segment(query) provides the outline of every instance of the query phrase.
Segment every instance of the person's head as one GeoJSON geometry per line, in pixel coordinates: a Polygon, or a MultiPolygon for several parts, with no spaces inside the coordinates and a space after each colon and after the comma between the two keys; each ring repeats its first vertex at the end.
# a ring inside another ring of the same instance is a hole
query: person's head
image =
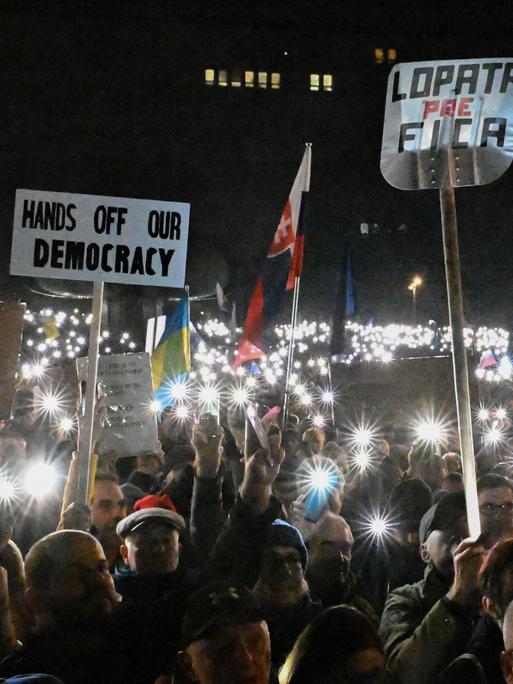
{"type": "Polygon", "coordinates": [[[350,580],[350,565],[353,542],[353,535],[349,526],[343,518],[332,513],[328,513],[320,522],[310,539],[309,546],[308,579],[311,589],[315,595],[320,597],[326,603],[330,603],[342,594],[347,587],[350,580]]]}
{"type": "Polygon", "coordinates": [[[307,550],[300,532],[296,528],[282,520],[276,519],[272,525],[262,559],[259,576],[255,588],[255,593],[262,600],[276,607],[283,607],[297,605],[301,600],[305,591],[305,581],[304,574],[307,563],[307,550]]]}
{"type": "Polygon", "coordinates": [[[309,428],[304,432],[303,437],[303,441],[306,443],[312,454],[319,454],[325,443],[326,439],[325,434],[323,430],[318,428],[309,428]]]}
{"type": "Polygon", "coordinates": [[[100,544],[93,536],[85,532],[70,530],[65,530],[52,533],[44,537],[31,547],[25,559],[27,590],[27,601],[40,627],[65,627],[92,623],[110,614],[119,601],[104,553],[100,544]]]}
{"type": "Polygon", "coordinates": [[[268,684],[271,651],[268,627],[257,608],[254,598],[249,590],[242,586],[225,582],[213,582],[196,591],[189,600],[182,628],[182,649],[178,655],[179,665],[187,680],[201,684],[268,684]]]}
{"type": "Polygon", "coordinates": [[[145,493],[138,487],[130,483],[126,482],[120,486],[125,502],[126,502],[127,514],[133,512],[135,503],[144,497],[145,493]]]}
{"type": "Polygon", "coordinates": [[[289,428],[283,431],[282,438],[282,446],[285,451],[286,457],[293,457],[301,443],[301,439],[300,435],[296,429],[289,428]]]}
{"type": "Polygon", "coordinates": [[[455,452],[448,452],[443,455],[443,459],[446,465],[448,473],[462,473],[462,467],[461,458],[459,454],[455,452]]]}
{"type": "Polygon", "coordinates": [[[390,519],[394,521],[394,529],[397,534],[397,538],[400,543],[418,546],[419,542],[418,532],[421,518],[433,504],[433,497],[431,489],[420,479],[408,479],[397,483],[391,493],[388,503],[388,512],[390,519]]]}
{"type": "Polygon", "coordinates": [[[332,460],[340,469],[345,476],[348,473],[349,469],[348,453],[334,441],[330,441],[325,444],[321,451],[321,455],[332,460]]]}
{"type": "Polygon", "coordinates": [[[513,599],[513,539],[500,541],[493,546],[486,557],[479,574],[479,579],[482,596],[482,604],[485,611],[500,622],[504,619],[507,606],[513,599]]]}
{"type": "Polygon", "coordinates": [[[490,548],[499,540],[513,537],[513,483],[507,478],[495,473],[487,473],[479,478],[477,482],[478,499],[482,531],[485,535],[484,540],[485,547],[490,548]]]}
{"type": "Polygon", "coordinates": [[[433,453],[425,455],[421,460],[420,458],[418,476],[434,491],[440,489],[443,481],[447,474],[447,467],[445,461],[440,455],[433,453]]]}
{"type": "Polygon", "coordinates": [[[364,615],[352,607],[340,605],[328,609],[316,616],[298,638],[279,675],[279,684],[358,684],[380,684],[385,681],[386,676],[384,655],[375,628],[364,615]]]}
{"type": "Polygon", "coordinates": [[[143,492],[148,493],[154,491],[158,488],[158,481],[156,477],[151,473],[146,470],[137,469],[132,472],[129,477],[127,481],[128,482],[143,490],[143,492]]]}
{"type": "Polygon", "coordinates": [[[92,523],[97,528],[100,533],[115,531],[116,526],[121,519],[125,517],[127,512],[125,500],[117,478],[115,475],[108,473],[97,473],[95,480],[91,504],[92,512],[92,523]]]}
{"type": "Polygon", "coordinates": [[[468,531],[464,493],[447,493],[423,515],[419,528],[419,536],[421,556],[424,562],[436,568],[446,579],[451,580],[454,574],[453,565],[453,555],[460,542],[468,536],[468,531]]]}
{"type": "Polygon", "coordinates": [[[502,673],[506,684],[513,684],[513,600],[508,606],[505,612],[502,629],[505,650],[501,653],[500,660],[502,673]]]}
{"type": "Polygon", "coordinates": [[[449,492],[460,492],[464,491],[464,485],[463,481],[462,474],[457,472],[449,472],[442,482],[442,490],[449,492]]]}
{"type": "Polygon", "coordinates": [[[180,549],[179,536],[185,529],[185,523],[182,517],[176,513],[162,508],[147,508],[135,512],[123,519],[117,526],[117,534],[123,541],[119,551],[125,563],[136,575],[162,575],[174,572],[178,567],[180,549]]]}
{"type": "Polygon", "coordinates": [[[144,453],[146,454],[141,454],[136,457],[136,469],[144,471],[150,473],[151,475],[156,476],[162,471],[163,466],[163,462],[159,454],[155,453],[144,453]]]}

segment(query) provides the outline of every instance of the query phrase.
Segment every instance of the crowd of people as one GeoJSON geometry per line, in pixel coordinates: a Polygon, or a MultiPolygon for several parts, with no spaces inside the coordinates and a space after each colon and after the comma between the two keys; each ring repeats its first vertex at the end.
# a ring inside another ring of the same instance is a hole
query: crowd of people
{"type": "MultiPolygon", "coordinates": [[[[180,684],[381,684],[513,683],[513,465],[501,448],[476,449],[477,485],[482,534],[478,539],[469,539],[460,455],[455,444],[416,443],[402,426],[384,428],[355,465],[334,426],[312,428],[292,412],[284,422],[274,410],[262,417],[265,440],[236,409],[219,422],[212,414],[201,415],[190,427],[175,425],[165,414],[159,425],[162,450],[133,456],[109,452],[94,459],[90,506],[75,500],[77,465],[76,440],[64,439],[52,448],[51,459],[66,475],[48,498],[28,498],[15,491],[0,495],[0,676],[9,682],[180,684]]],[[[44,440],[45,423],[26,410],[0,426],[0,473],[14,477],[28,464],[44,440]]]]}

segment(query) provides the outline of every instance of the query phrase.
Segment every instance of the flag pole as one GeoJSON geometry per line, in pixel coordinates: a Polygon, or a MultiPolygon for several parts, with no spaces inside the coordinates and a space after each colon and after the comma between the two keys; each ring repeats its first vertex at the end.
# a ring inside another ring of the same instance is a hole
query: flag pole
{"type": "MultiPolygon", "coordinates": [[[[291,321],[291,328],[289,341],[285,387],[283,409],[283,428],[285,429],[288,418],[290,399],[290,376],[292,371],[295,343],[295,333],[297,318],[301,277],[297,275],[294,279],[294,287],[292,308],[291,321]]],[[[307,156],[306,172],[304,189],[305,193],[310,191],[311,173],[311,143],[306,143],[306,148],[305,152],[307,156]]]]}
{"type": "Polygon", "coordinates": [[[190,333],[190,327],[191,323],[190,312],[190,289],[188,284],[185,285],[185,290],[187,305],[187,314],[188,328],[187,333],[189,342],[188,345],[188,353],[189,357],[186,361],[186,363],[190,368],[191,364],[191,356],[190,333]]]}

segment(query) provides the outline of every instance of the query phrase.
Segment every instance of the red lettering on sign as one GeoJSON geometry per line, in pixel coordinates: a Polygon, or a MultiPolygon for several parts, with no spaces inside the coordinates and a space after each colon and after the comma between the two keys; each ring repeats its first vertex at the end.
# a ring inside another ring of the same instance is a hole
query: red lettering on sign
{"type": "Polygon", "coordinates": [[[458,112],[458,116],[461,117],[466,116],[470,116],[471,112],[469,108],[469,104],[473,102],[474,98],[468,97],[470,98],[461,98],[459,101],[458,112]]]}
{"type": "Polygon", "coordinates": [[[426,101],[424,102],[424,106],[423,119],[426,119],[429,115],[430,114],[435,113],[438,111],[439,107],[439,101],[437,100],[429,100],[431,101],[426,101]]]}

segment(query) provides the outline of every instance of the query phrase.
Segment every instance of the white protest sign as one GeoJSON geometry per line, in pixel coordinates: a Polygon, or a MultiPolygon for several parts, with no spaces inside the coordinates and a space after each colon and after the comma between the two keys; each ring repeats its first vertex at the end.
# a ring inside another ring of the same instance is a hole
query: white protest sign
{"type": "MultiPolygon", "coordinates": [[[[106,415],[99,443],[99,453],[114,451],[125,456],[154,452],[158,449],[157,442],[158,438],[155,412],[150,411],[150,405],[153,395],[150,361],[149,354],[143,353],[100,356],[98,363],[98,381],[106,410],[106,415]]],[[[79,358],[77,362],[79,381],[85,381],[87,377],[88,362],[87,358],[79,358]]]]}
{"type": "Polygon", "coordinates": [[[184,287],[185,277],[190,205],[183,203],[62,193],[18,189],[16,195],[10,273],[14,275],[170,287],[184,287]]]}
{"type": "Polygon", "coordinates": [[[421,189],[441,187],[440,151],[444,148],[451,150],[453,165],[452,175],[456,187],[485,184],[499,178],[511,164],[513,149],[513,58],[492,58],[397,64],[389,75],[381,156],[381,170],[384,177],[391,185],[400,189],[421,189]]]}

